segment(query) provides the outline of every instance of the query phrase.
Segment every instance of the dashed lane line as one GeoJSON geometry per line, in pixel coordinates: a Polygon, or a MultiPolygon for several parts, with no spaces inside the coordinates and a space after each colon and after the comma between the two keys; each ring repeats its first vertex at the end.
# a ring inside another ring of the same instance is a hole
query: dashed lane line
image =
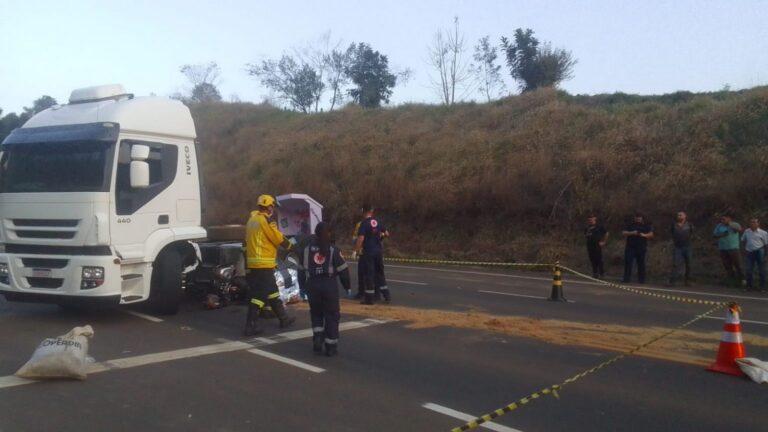
{"type": "MultiPolygon", "coordinates": [[[[454,410],[453,409],[432,403],[424,403],[422,407],[439,413],[448,416],[464,421],[471,421],[478,417],[469,414],[454,410]]],[[[523,431],[492,422],[485,422],[479,425],[480,427],[498,432],[521,432],[523,431]]]]}
{"type": "Polygon", "coordinates": [[[424,286],[429,284],[422,282],[400,280],[388,278],[387,279],[388,282],[393,282],[407,284],[417,285],[421,285],[424,286]]]}
{"type": "MultiPolygon", "coordinates": [[[[175,350],[115,359],[93,364],[88,367],[88,373],[91,374],[115,370],[125,369],[177,360],[221,353],[249,350],[263,346],[305,338],[312,336],[312,328],[288,332],[261,338],[255,338],[245,342],[241,341],[224,341],[219,343],[175,350]]],[[[390,321],[377,319],[363,319],[365,320],[345,322],[340,324],[340,331],[346,331],[385,323],[390,321]]],[[[40,381],[19,378],[13,375],[0,376],[0,389],[36,383],[40,381]]]]}
{"type": "MultiPolygon", "coordinates": [[[[437,272],[441,272],[478,275],[510,278],[543,281],[552,281],[551,278],[507,274],[501,273],[484,272],[463,270],[443,269],[431,267],[408,266],[398,265],[388,265],[385,267],[421,270],[427,270],[437,272]]],[[[650,291],[655,291],[670,292],[715,297],[730,299],[739,299],[763,301],[768,301],[768,296],[764,297],[755,297],[738,295],[703,292],[684,290],[679,290],[668,288],[656,288],[644,286],[630,285],[625,285],[629,287],[650,291]]],[[[566,278],[563,283],[568,283],[597,286],[606,286],[603,284],[589,281],[577,280],[566,278]]],[[[477,283],[482,283],[482,281],[477,281],[477,283]]]]}
{"type": "Polygon", "coordinates": [[[129,314],[149,321],[157,323],[165,321],[163,319],[150,315],[135,311],[131,310],[126,310],[125,312],[129,314]]]}
{"type": "MultiPolygon", "coordinates": [[[[545,300],[549,297],[539,296],[528,295],[513,293],[501,292],[485,290],[478,290],[479,293],[495,294],[500,295],[520,297],[527,298],[541,299],[545,300]]],[[[565,300],[569,303],[575,303],[575,301],[571,300],[565,300]]]]}
{"type": "Polygon", "coordinates": [[[247,352],[280,362],[309,371],[315,373],[321,373],[326,370],[309,364],[286,357],[269,352],[254,348],[247,350],[247,352]]]}

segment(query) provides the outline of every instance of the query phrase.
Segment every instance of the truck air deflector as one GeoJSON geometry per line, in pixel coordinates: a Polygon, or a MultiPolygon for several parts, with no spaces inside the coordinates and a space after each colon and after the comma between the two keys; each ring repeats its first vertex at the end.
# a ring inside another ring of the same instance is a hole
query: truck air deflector
{"type": "Polygon", "coordinates": [[[23,144],[61,142],[90,141],[116,142],[119,134],[119,124],[108,122],[52,126],[29,128],[18,128],[12,131],[10,135],[3,141],[2,146],[23,144]]]}

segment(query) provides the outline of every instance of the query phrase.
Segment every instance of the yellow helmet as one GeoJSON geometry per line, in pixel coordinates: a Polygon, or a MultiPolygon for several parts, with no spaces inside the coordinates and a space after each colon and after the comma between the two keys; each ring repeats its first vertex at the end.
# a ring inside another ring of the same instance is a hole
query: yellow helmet
{"type": "Polygon", "coordinates": [[[260,195],[257,200],[257,205],[263,207],[273,206],[277,206],[277,203],[274,197],[270,195],[264,194],[265,195],[260,195]]]}

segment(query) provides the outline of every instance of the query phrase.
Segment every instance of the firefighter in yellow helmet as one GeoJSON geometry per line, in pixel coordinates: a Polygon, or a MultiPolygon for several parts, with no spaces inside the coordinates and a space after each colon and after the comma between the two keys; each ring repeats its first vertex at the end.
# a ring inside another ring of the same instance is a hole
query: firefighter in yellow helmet
{"type": "Polygon", "coordinates": [[[278,230],[276,223],[269,221],[278,203],[272,195],[260,195],[257,202],[259,209],[252,211],[246,226],[246,277],[249,288],[249,304],[247,318],[244,332],[245,336],[252,336],[262,331],[258,324],[258,318],[262,309],[269,304],[279,320],[281,328],[289,327],[295,321],[295,317],[288,316],[285,308],[279,296],[279,292],[274,274],[277,265],[276,261],[278,248],[282,247],[288,250],[294,245],[278,230]]]}

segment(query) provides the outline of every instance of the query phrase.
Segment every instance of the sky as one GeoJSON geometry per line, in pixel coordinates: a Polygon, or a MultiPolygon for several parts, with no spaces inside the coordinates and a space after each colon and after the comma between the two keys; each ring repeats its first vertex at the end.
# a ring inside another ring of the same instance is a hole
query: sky
{"type": "MultiPolygon", "coordinates": [[[[178,68],[183,64],[216,61],[222,70],[219,86],[224,99],[260,102],[271,93],[246,73],[245,64],[277,56],[318,39],[329,30],[333,41],[365,42],[389,57],[390,65],[398,69],[410,68],[414,75],[406,85],[396,88],[391,103],[439,103],[427,61],[427,49],[437,29],[449,27],[457,16],[470,49],[481,36],[489,35],[496,44],[502,35],[511,35],[517,27],[532,28],[539,39],[569,50],[578,61],[573,78],[560,86],[571,94],[617,93],[661,94],[679,90],[714,91],[727,85],[736,90],[768,83],[768,1],[727,0],[623,1],[521,1],[463,0],[293,1],[220,0],[216,1],[171,0],[95,1],[0,0],[0,108],[6,113],[20,110],[45,93],[65,103],[74,88],[119,82],[135,95],[169,95],[189,88],[178,68]]],[[[508,81],[509,90],[516,93],[515,83],[508,81]]],[[[481,99],[479,92],[468,96],[481,99]]]]}

